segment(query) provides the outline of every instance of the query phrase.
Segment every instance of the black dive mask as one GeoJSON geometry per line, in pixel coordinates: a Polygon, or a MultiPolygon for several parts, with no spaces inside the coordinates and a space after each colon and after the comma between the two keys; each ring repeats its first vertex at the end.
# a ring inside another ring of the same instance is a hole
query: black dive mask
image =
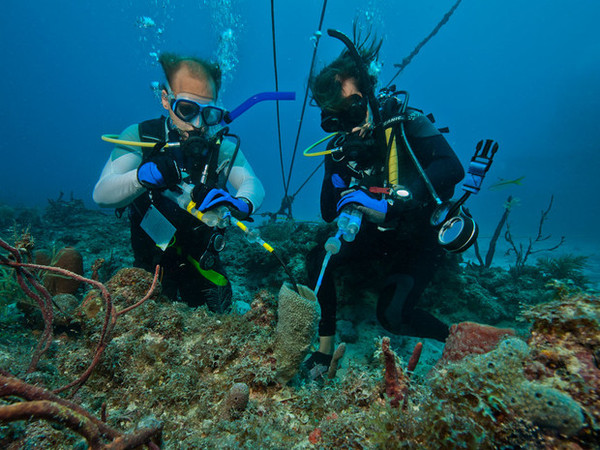
{"type": "Polygon", "coordinates": [[[341,111],[335,112],[324,110],[321,111],[321,128],[326,132],[338,132],[336,131],[350,132],[356,127],[362,124],[366,119],[368,108],[368,102],[366,98],[356,94],[354,94],[345,99],[345,106],[341,111]]]}

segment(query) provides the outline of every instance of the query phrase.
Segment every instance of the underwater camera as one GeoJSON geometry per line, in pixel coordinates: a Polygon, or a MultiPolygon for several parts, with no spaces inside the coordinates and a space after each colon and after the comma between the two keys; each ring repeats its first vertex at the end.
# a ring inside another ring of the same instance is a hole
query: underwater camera
{"type": "Polygon", "coordinates": [[[460,203],[448,202],[444,202],[436,208],[431,217],[430,222],[433,227],[440,227],[438,234],[438,242],[445,250],[451,253],[460,253],[466,251],[470,246],[474,244],[478,236],[478,226],[466,209],[460,203]]]}

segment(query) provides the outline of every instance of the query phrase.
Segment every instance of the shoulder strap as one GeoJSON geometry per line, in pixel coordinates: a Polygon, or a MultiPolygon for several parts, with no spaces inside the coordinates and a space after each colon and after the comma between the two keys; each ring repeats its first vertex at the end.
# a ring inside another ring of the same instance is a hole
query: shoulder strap
{"type": "Polygon", "coordinates": [[[138,126],[139,128],[140,140],[144,142],[157,142],[166,141],[166,129],[165,125],[166,117],[162,115],[160,118],[148,120],[140,123],[138,126]]]}

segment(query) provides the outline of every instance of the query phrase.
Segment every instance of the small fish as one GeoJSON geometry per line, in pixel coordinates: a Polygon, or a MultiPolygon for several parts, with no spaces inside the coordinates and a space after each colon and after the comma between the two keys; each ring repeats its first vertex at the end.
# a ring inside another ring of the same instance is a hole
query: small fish
{"type": "Polygon", "coordinates": [[[496,191],[508,187],[512,185],[516,185],[520,186],[522,185],[522,181],[525,177],[526,176],[521,176],[521,177],[511,180],[509,180],[501,178],[495,183],[491,185],[488,189],[493,191],[496,190],[496,191]]]}

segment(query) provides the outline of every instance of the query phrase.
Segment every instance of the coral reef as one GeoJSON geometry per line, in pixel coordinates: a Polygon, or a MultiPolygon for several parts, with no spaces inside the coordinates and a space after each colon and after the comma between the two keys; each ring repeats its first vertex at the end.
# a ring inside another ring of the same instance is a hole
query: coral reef
{"type": "MultiPolygon", "coordinates": [[[[14,276],[14,268],[0,265],[8,289],[0,295],[0,304],[15,305],[18,314],[8,314],[0,330],[0,371],[9,371],[26,384],[46,392],[72,383],[96,363],[72,400],[54,392],[49,402],[68,401],[85,411],[99,430],[106,426],[125,438],[143,429],[162,430],[162,448],[490,448],[596,448],[600,437],[600,394],[598,361],[600,357],[599,297],[572,287],[579,269],[568,261],[561,265],[576,271],[550,270],[544,263],[526,267],[519,280],[500,267],[473,267],[450,257],[425,295],[423,306],[450,323],[469,321],[514,329],[516,335],[474,324],[456,326],[453,337],[462,336],[461,346],[449,340],[446,357],[435,366],[440,345],[426,339],[412,354],[416,339],[397,336],[389,338],[387,365],[382,346],[387,339],[368,311],[375,297],[366,286],[358,286],[351,272],[342,278],[340,320],[347,324],[344,336],[354,337],[340,348],[346,352],[343,360],[336,359],[336,375],[322,383],[286,383],[280,377],[276,350],[278,337],[277,290],[286,277],[277,262],[260,248],[242,241],[240,233],[228,230],[229,245],[222,257],[235,285],[234,300],[249,305],[232,313],[218,314],[167,300],[157,292],[145,295],[153,283],[152,274],[126,267],[131,260],[126,225],[110,216],[81,211],[86,218],[68,230],[53,223],[30,229],[38,247],[59,248],[76,239],[84,261],[84,275],[92,281],[103,281],[109,297],[104,296],[99,286],[88,283],[73,295],[51,297],[55,330],[33,372],[27,373],[34,345],[44,333],[44,320],[31,320],[31,309],[22,309],[16,298],[24,296],[14,276]],[[99,257],[112,262],[108,271],[92,267],[99,257]],[[522,323],[513,320],[522,312],[522,323]]],[[[0,448],[87,448],[89,442],[66,424],[3,419],[0,424],[0,448]]],[[[277,247],[300,280],[304,279],[304,254],[330,229],[321,225],[290,223],[265,227],[261,235],[277,247]]],[[[315,329],[300,333],[297,355],[306,354],[315,329]]],[[[0,398],[0,408],[17,406],[30,400],[11,394],[0,398]]],[[[102,445],[112,440],[100,434],[102,445]]],[[[44,297],[39,308],[50,305],[44,297]]],[[[95,443],[94,431],[87,436],[95,443]]]]}
{"type": "Polygon", "coordinates": [[[63,226],[71,226],[85,217],[85,212],[87,211],[82,200],[74,198],[72,192],[68,201],[64,199],[64,193],[61,191],[56,199],[48,199],[48,203],[44,215],[44,219],[50,222],[63,226]]]}
{"type": "Polygon", "coordinates": [[[95,450],[106,448],[127,450],[135,448],[145,443],[151,448],[159,448],[151,440],[154,435],[160,443],[160,433],[162,429],[162,424],[152,427],[139,429],[128,435],[124,435],[93,416],[76,404],[56,396],[44,389],[26,383],[16,378],[0,374],[0,398],[7,397],[18,397],[25,400],[0,407],[0,421],[7,423],[20,420],[45,419],[66,426],[85,438],[90,449],[95,450]],[[102,444],[103,438],[112,442],[107,446],[102,444]]]}
{"type": "Polygon", "coordinates": [[[543,277],[549,280],[553,279],[558,280],[563,280],[581,288],[585,288],[589,283],[588,278],[584,275],[583,271],[587,263],[588,257],[583,255],[564,254],[554,258],[548,257],[539,258],[536,263],[537,268],[541,271],[543,277]]]}
{"type": "Polygon", "coordinates": [[[399,407],[400,403],[405,399],[409,384],[409,379],[408,375],[413,372],[419,361],[422,349],[422,342],[417,344],[410,359],[405,373],[400,365],[396,353],[390,347],[390,338],[384,337],[381,341],[381,351],[383,356],[385,371],[385,390],[386,394],[390,399],[390,405],[395,408],[399,407]]]}
{"type": "Polygon", "coordinates": [[[539,383],[533,383],[526,378],[524,367],[530,357],[530,350],[525,341],[512,337],[501,342],[497,348],[487,353],[468,356],[456,363],[448,362],[433,370],[429,387],[420,404],[425,414],[424,421],[438,424],[437,428],[424,428],[417,438],[429,447],[438,442],[444,443],[443,447],[487,447],[490,442],[510,444],[517,437],[513,434],[518,432],[518,422],[524,420],[539,428],[538,433],[545,428],[569,436],[578,432],[584,425],[581,407],[568,394],[539,383]]]}

